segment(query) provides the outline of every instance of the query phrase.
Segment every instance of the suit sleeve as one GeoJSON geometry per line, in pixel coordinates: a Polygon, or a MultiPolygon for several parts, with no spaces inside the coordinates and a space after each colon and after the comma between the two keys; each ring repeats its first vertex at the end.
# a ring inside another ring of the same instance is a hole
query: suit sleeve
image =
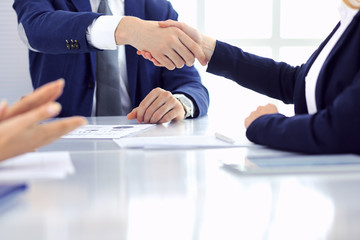
{"type": "MultiPolygon", "coordinates": [[[[292,117],[287,117],[280,114],[271,114],[262,116],[254,121],[247,130],[246,135],[252,142],[283,150],[293,151],[305,153],[325,154],[328,153],[360,153],[360,108],[357,106],[360,101],[360,73],[358,73],[351,85],[344,90],[335,100],[332,104],[312,115],[308,114],[299,114],[292,117]]],[[[244,52],[237,48],[218,42],[213,56],[209,65],[208,71],[231,79],[244,86],[259,92],[282,100],[285,102],[292,102],[294,91],[295,80],[299,70],[284,63],[277,63],[269,59],[261,58],[244,52]]]]}
{"type": "MultiPolygon", "coordinates": [[[[208,91],[202,83],[201,78],[197,70],[193,66],[189,67],[185,66],[185,67],[181,69],[177,69],[170,71],[164,68],[162,71],[162,80],[164,89],[172,92],[173,94],[178,93],[183,94],[193,101],[195,109],[194,117],[198,117],[206,115],[208,110],[209,104],[209,95],[208,91]]],[[[178,16],[177,12],[173,9],[171,3],[167,1],[149,0],[147,3],[148,7],[152,6],[151,11],[148,12],[151,20],[163,21],[168,19],[177,20],[178,16]],[[166,15],[162,15],[153,10],[156,9],[164,9],[158,12],[167,13],[166,15]]]]}
{"type": "Polygon", "coordinates": [[[360,108],[357,106],[360,101],[360,72],[351,86],[350,86],[337,97],[333,104],[313,115],[306,114],[290,117],[286,117],[279,114],[265,115],[254,121],[247,130],[247,137],[253,142],[280,149],[308,153],[317,153],[321,154],[330,153],[353,153],[360,154],[360,108]]]}
{"type": "Polygon", "coordinates": [[[214,53],[208,65],[208,72],[230,79],[243,86],[270,97],[278,99],[287,104],[292,104],[294,100],[294,88],[296,79],[298,76],[301,67],[294,67],[282,62],[278,63],[271,59],[260,57],[243,51],[239,48],[217,41],[214,53]]]}
{"type": "Polygon", "coordinates": [[[28,45],[33,49],[42,53],[53,54],[69,53],[69,50],[75,50],[70,53],[95,51],[96,49],[89,45],[86,36],[86,32],[89,25],[91,25],[94,20],[100,16],[99,14],[90,12],[77,12],[74,6],[69,5],[66,3],[56,3],[60,6],[56,6],[51,0],[15,0],[13,7],[17,14],[19,24],[23,27],[28,41],[28,45]],[[78,45],[78,47],[70,49],[68,44],[75,43],[75,40],[78,45]],[[68,8],[73,8],[72,11],[68,8]]]}

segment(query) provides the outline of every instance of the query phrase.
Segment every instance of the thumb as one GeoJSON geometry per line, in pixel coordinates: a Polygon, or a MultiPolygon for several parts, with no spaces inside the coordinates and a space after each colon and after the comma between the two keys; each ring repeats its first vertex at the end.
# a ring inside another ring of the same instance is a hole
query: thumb
{"type": "Polygon", "coordinates": [[[159,20],[158,25],[163,28],[170,27],[176,27],[180,28],[180,26],[179,22],[172,20],[167,20],[165,21],[160,21],[159,20]]]}
{"type": "Polygon", "coordinates": [[[139,108],[135,108],[127,115],[127,119],[132,120],[137,118],[137,109],[139,108]]]}

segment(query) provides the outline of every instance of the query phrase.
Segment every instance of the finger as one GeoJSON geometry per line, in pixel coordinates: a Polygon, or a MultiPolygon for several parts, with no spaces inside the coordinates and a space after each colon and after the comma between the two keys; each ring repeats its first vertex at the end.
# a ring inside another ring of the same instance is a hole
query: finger
{"type": "Polygon", "coordinates": [[[143,51],[145,50],[139,51],[138,49],[137,54],[148,60],[150,60],[154,57],[147,51],[143,51]]]}
{"type": "Polygon", "coordinates": [[[184,33],[182,34],[180,34],[180,40],[188,49],[198,60],[204,67],[207,63],[207,60],[205,54],[201,48],[197,43],[184,33]]]}
{"type": "Polygon", "coordinates": [[[142,53],[145,58],[151,60],[149,59],[153,59],[153,57],[150,52],[144,51],[142,51],[142,53]]]}
{"type": "Polygon", "coordinates": [[[21,125],[24,125],[24,127],[28,127],[37,123],[56,116],[60,113],[61,109],[61,105],[60,104],[56,102],[52,102],[44,105],[19,116],[20,121],[22,121],[21,125]]]}
{"type": "Polygon", "coordinates": [[[175,52],[181,53],[181,57],[185,62],[186,65],[190,67],[191,66],[194,64],[195,60],[195,56],[193,54],[186,46],[187,43],[182,42],[179,38],[180,44],[176,46],[175,50],[177,51],[175,52]]]}
{"type": "Polygon", "coordinates": [[[137,109],[137,121],[140,123],[144,122],[144,117],[145,113],[148,108],[158,97],[159,93],[162,90],[158,88],[155,88],[157,89],[152,90],[143,100],[140,104],[137,109]]]}
{"type": "Polygon", "coordinates": [[[158,106],[158,108],[151,114],[149,114],[150,120],[149,118],[148,123],[153,123],[151,124],[159,123],[159,122],[168,112],[168,108],[169,107],[165,106],[169,104],[163,104],[162,106],[158,106]]]}
{"type": "Polygon", "coordinates": [[[180,45],[182,45],[182,44],[179,40],[178,43],[175,47],[175,49],[172,49],[167,52],[166,55],[171,61],[175,66],[177,68],[182,68],[186,63],[184,59],[183,60],[182,55],[185,55],[181,52],[181,48],[180,45]]]}
{"type": "Polygon", "coordinates": [[[151,55],[152,54],[146,51],[142,51],[142,54],[144,58],[149,60],[152,61],[155,66],[160,67],[165,67],[151,55]]]}
{"type": "Polygon", "coordinates": [[[83,117],[70,117],[72,118],[68,118],[39,125],[37,128],[36,133],[37,137],[36,148],[50,143],[54,141],[60,137],[74,130],[79,127],[87,124],[87,120],[83,117]]]}
{"type": "Polygon", "coordinates": [[[155,59],[154,58],[152,59],[151,60],[155,66],[160,67],[164,67],[162,64],[155,59]]]}
{"type": "Polygon", "coordinates": [[[152,61],[154,65],[158,67],[164,67],[161,63],[156,60],[151,54],[152,53],[150,53],[146,51],[137,51],[137,54],[143,56],[143,58],[144,58],[151,61],[151,63],[152,61]]]}
{"type": "Polygon", "coordinates": [[[251,122],[250,119],[250,117],[246,117],[248,118],[245,118],[244,125],[246,129],[248,128],[251,122]]]}
{"type": "Polygon", "coordinates": [[[183,119],[184,117],[179,116],[177,112],[173,109],[171,110],[165,114],[164,115],[157,123],[161,123],[160,124],[169,122],[175,120],[175,121],[179,121],[183,119]]]}
{"type": "Polygon", "coordinates": [[[172,95],[168,96],[166,96],[162,99],[164,99],[164,103],[154,112],[150,120],[151,123],[161,123],[168,122],[175,119],[180,120],[184,119],[185,112],[183,107],[179,101],[170,93],[172,95]]]}
{"type": "Polygon", "coordinates": [[[171,92],[163,90],[162,90],[159,95],[149,106],[146,110],[144,117],[144,123],[150,123],[157,122],[157,120],[161,119],[164,114],[168,111],[174,106],[174,102],[177,101],[173,96],[171,92]],[[153,121],[152,120],[153,118],[157,119],[153,121]]]}
{"type": "Polygon", "coordinates": [[[137,116],[137,108],[135,108],[127,115],[127,119],[132,120],[136,118],[137,116]]]}
{"type": "Polygon", "coordinates": [[[36,90],[32,93],[22,99],[9,108],[7,112],[6,117],[7,118],[26,112],[42,105],[49,102],[53,101],[59,97],[62,93],[64,85],[65,84],[63,79],[59,79],[59,80],[46,84],[36,90]]]}
{"type": "Polygon", "coordinates": [[[180,22],[179,22],[172,20],[168,19],[170,20],[163,21],[159,21],[158,24],[159,26],[163,28],[170,27],[177,27],[181,29],[182,26],[181,26],[180,22]]]}
{"type": "Polygon", "coordinates": [[[191,38],[195,36],[194,35],[191,30],[191,27],[190,27],[184,23],[172,20],[166,20],[168,21],[158,22],[158,25],[163,28],[170,27],[175,27],[181,30],[187,37],[188,38],[186,42],[185,43],[185,39],[181,39],[181,40],[193,54],[203,66],[207,66],[208,61],[205,54],[199,45],[191,38]],[[191,39],[191,41],[188,40],[191,39]]]}
{"type": "Polygon", "coordinates": [[[4,118],[7,108],[7,103],[4,99],[0,104],[0,121],[4,118]]]}
{"type": "Polygon", "coordinates": [[[30,129],[40,122],[51,117],[55,116],[60,112],[61,108],[60,104],[56,103],[49,103],[42,106],[23,114],[18,115],[9,119],[3,121],[1,125],[7,128],[12,129],[14,135],[18,134],[19,136],[21,132],[29,131],[28,130],[30,129]]]}
{"type": "Polygon", "coordinates": [[[154,54],[154,58],[158,60],[156,61],[159,61],[163,66],[169,70],[174,70],[176,67],[176,65],[166,56],[162,54],[154,54]]]}

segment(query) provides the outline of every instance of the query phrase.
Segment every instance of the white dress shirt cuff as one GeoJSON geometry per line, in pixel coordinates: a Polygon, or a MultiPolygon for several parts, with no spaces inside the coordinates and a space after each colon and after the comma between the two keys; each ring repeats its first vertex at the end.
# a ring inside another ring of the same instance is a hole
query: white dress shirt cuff
{"type": "Polygon", "coordinates": [[[117,47],[115,37],[115,32],[118,25],[122,18],[121,16],[116,16],[104,15],[94,20],[94,22],[88,27],[87,32],[87,39],[90,45],[91,45],[96,48],[104,50],[115,50],[117,47]]]}

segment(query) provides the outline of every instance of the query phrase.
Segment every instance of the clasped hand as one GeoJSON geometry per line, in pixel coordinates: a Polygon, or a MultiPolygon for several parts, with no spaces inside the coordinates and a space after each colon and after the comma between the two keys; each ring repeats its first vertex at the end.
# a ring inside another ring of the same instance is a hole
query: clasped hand
{"type": "Polygon", "coordinates": [[[115,37],[117,45],[129,44],[139,50],[150,53],[162,66],[170,70],[174,70],[176,68],[182,68],[184,65],[193,66],[196,57],[202,65],[207,65],[207,60],[202,48],[201,48],[196,40],[189,33],[185,32],[177,25],[175,21],[164,22],[162,25],[154,21],[145,21],[135,17],[126,16],[120,22],[115,33],[115,37]]]}

